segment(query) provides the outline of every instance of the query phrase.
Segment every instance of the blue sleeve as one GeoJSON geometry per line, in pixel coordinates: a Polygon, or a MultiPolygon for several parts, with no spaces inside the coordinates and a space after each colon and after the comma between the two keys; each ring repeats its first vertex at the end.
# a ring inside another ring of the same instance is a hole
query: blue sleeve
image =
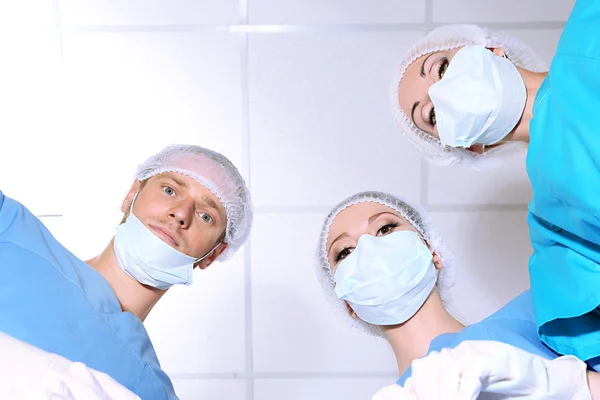
{"type": "Polygon", "coordinates": [[[553,225],[592,243],[600,244],[600,202],[598,196],[600,185],[600,135],[598,129],[597,117],[600,107],[600,1],[580,0],[576,5],[565,27],[547,77],[537,95],[533,111],[534,117],[530,125],[530,141],[527,159],[527,168],[534,193],[529,209],[533,214],[553,225]]]}
{"type": "Polygon", "coordinates": [[[575,355],[584,361],[600,355],[600,318],[595,311],[600,304],[600,194],[600,136],[596,119],[600,108],[600,2],[593,0],[578,0],[566,24],[548,75],[537,94],[533,111],[534,117],[530,125],[530,141],[527,159],[527,169],[534,194],[529,205],[528,226],[534,251],[529,263],[530,279],[537,327],[540,339],[558,353],[575,355]]]}
{"type": "Polygon", "coordinates": [[[166,374],[158,368],[153,368],[147,365],[144,371],[144,373],[140,381],[134,390],[134,391],[141,399],[160,400],[177,400],[178,398],[175,393],[172,383],[166,374]]]}

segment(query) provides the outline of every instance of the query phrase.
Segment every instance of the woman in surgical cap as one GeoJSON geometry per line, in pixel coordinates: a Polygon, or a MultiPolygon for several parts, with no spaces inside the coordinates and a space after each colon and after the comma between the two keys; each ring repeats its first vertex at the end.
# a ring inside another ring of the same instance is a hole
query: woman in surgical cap
{"type": "Polygon", "coordinates": [[[445,300],[448,288],[453,284],[453,268],[451,256],[432,226],[425,212],[392,195],[378,192],[363,192],[346,199],[332,210],[323,224],[317,251],[318,274],[329,300],[352,324],[373,335],[385,337],[394,351],[402,383],[410,373],[408,368],[414,359],[422,357],[430,351],[454,346],[466,339],[491,339],[505,342],[552,359],[557,355],[544,346],[537,338],[530,293],[525,292],[492,316],[477,324],[466,327],[449,312],[445,300]]]}
{"type": "MultiPolygon", "coordinates": [[[[564,381],[560,393],[587,390],[586,377],[587,364],[573,357],[560,357],[540,341],[537,336],[530,291],[525,291],[491,316],[476,324],[465,326],[449,312],[445,299],[448,289],[453,283],[453,265],[451,256],[423,210],[395,196],[379,192],[362,192],[345,199],[330,212],[323,223],[317,249],[317,273],[327,297],[338,312],[353,325],[370,334],[383,337],[390,343],[396,359],[400,378],[397,383],[403,386],[412,373],[411,362],[444,349],[451,349],[466,341],[491,341],[500,342],[518,350],[517,357],[509,353],[511,362],[524,354],[526,361],[555,360],[560,376],[573,378],[564,381]]],[[[510,388],[516,390],[524,383],[515,377],[510,388]]],[[[538,392],[541,395],[554,395],[559,392],[538,392]]],[[[500,354],[506,353],[505,348],[500,348],[500,354]]],[[[420,370],[419,379],[425,375],[420,370]]],[[[434,399],[426,396],[417,398],[434,399]]],[[[497,385],[491,390],[499,390],[497,385]]]]}
{"type": "Polygon", "coordinates": [[[491,33],[476,26],[447,26],[436,29],[412,48],[401,63],[393,94],[393,101],[401,131],[427,160],[438,165],[449,166],[461,163],[477,166],[501,159],[501,155],[527,148],[527,169],[533,191],[528,218],[531,241],[534,249],[529,268],[536,323],[541,340],[559,354],[572,354],[591,364],[598,363],[600,355],[600,257],[600,137],[595,116],[600,108],[600,1],[578,0],[566,24],[548,73],[535,53],[516,39],[491,33]]]}

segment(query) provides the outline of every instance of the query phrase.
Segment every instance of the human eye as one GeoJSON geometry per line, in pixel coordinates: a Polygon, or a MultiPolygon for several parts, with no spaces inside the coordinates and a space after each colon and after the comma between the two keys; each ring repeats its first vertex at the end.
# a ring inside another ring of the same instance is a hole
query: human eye
{"type": "Polygon", "coordinates": [[[394,231],[395,228],[399,226],[399,224],[397,223],[390,223],[381,227],[377,232],[377,236],[384,236],[394,231]]]}
{"type": "Polygon", "coordinates": [[[432,107],[429,113],[428,122],[430,126],[434,127],[436,124],[436,120],[435,107],[432,107]]]}
{"type": "Polygon", "coordinates": [[[349,255],[351,254],[352,250],[350,247],[344,247],[340,252],[339,251],[335,257],[335,261],[338,262],[344,259],[349,255]]]}
{"type": "Polygon", "coordinates": [[[212,223],[213,222],[213,218],[208,214],[206,213],[202,213],[201,212],[200,217],[204,222],[208,223],[212,223]]]}
{"type": "Polygon", "coordinates": [[[439,66],[438,69],[438,78],[441,79],[442,79],[449,65],[449,63],[448,58],[444,57],[441,61],[439,66]]]}
{"type": "Polygon", "coordinates": [[[174,196],[175,194],[175,193],[174,189],[169,186],[163,186],[163,192],[168,195],[170,196],[174,196]]]}

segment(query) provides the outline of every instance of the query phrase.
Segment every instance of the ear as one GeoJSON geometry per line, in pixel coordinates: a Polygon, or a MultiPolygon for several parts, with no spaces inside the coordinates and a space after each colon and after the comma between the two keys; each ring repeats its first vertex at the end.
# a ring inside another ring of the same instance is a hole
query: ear
{"type": "Polygon", "coordinates": [[[435,269],[439,271],[443,268],[444,264],[442,260],[437,253],[434,252],[433,255],[433,262],[435,269]]]}
{"type": "Polygon", "coordinates": [[[488,48],[488,50],[492,51],[495,55],[501,57],[505,57],[506,55],[504,49],[500,47],[496,48],[488,48]]]}
{"type": "Polygon", "coordinates": [[[348,302],[344,300],[344,302],[349,313],[352,318],[358,318],[358,316],[354,311],[351,306],[348,302]]]}
{"type": "Polygon", "coordinates": [[[125,213],[129,212],[132,202],[139,190],[142,182],[136,179],[132,185],[132,186],[125,198],[122,204],[121,209],[122,212],[125,213]]]}
{"type": "Polygon", "coordinates": [[[202,270],[203,270],[209,267],[223,252],[228,247],[228,243],[221,243],[220,245],[215,248],[211,254],[204,259],[198,264],[196,265],[202,270]]]}

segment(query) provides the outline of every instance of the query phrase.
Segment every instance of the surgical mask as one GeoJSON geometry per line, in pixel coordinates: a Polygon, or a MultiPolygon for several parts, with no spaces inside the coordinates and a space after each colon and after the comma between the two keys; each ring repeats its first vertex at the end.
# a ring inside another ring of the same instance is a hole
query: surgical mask
{"type": "Polygon", "coordinates": [[[474,144],[491,145],[504,139],[514,128],[522,116],[526,101],[526,91],[524,82],[514,64],[506,58],[498,57],[491,51],[481,46],[466,46],[458,51],[450,63],[442,79],[429,87],[429,95],[434,106],[438,133],[442,144],[453,147],[469,147],[474,144]]]}
{"type": "Polygon", "coordinates": [[[385,236],[377,237],[365,234],[361,236],[354,251],[340,263],[334,277],[336,283],[335,292],[339,300],[346,300],[361,319],[366,322],[377,325],[394,325],[402,323],[413,317],[426,300],[433,289],[437,279],[437,272],[433,264],[433,256],[418,234],[411,231],[398,231],[385,236]]]}
{"type": "Polygon", "coordinates": [[[176,284],[182,284],[188,286],[193,283],[193,265],[201,261],[214,251],[220,243],[204,256],[198,259],[187,255],[177,250],[166,243],[157,236],[149,229],[131,212],[125,223],[121,224],[116,229],[114,241],[114,252],[119,265],[125,273],[142,284],[163,290],[167,289],[176,284]]]}

